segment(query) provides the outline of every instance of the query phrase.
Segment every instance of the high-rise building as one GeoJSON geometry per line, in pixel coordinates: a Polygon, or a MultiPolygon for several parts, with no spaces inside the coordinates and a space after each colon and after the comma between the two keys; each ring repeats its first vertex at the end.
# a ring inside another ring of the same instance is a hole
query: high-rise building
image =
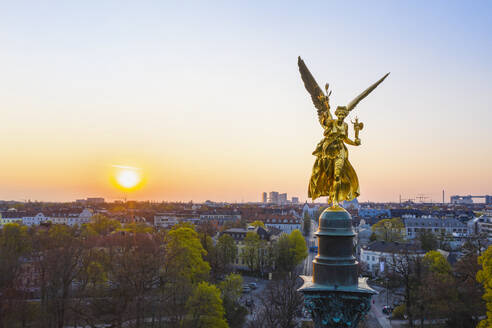
{"type": "Polygon", "coordinates": [[[287,204],[287,193],[281,193],[283,194],[279,194],[278,199],[278,203],[281,204],[287,204]]]}
{"type": "Polygon", "coordinates": [[[278,204],[279,202],[279,193],[274,191],[271,191],[269,194],[269,202],[271,203],[278,204]]]}
{"type": "Polygon", "coordinates": [[[292,197],[292,204],[298,204],[299,202],[299,198],[297,197],[292,197]]]}
{"type": "Polygon", "coordinates": [[[262,194],[262,201],[263,203],[267,203],[267,194],[268,193],[264,192],[262,194]]]}

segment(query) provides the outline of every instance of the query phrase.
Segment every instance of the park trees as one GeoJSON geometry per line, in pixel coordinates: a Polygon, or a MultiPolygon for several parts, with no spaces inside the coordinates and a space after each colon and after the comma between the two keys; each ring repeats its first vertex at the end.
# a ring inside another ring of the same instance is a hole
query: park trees
{"type": "Polygon", "coordinates": [[[164,315],[170,317],[173,325],[176,325],[183,320],[186,313],[185,305],[187,300],[193,292],[193,286],[202,281],[207,279],[210,271],[210,264],[203,259],[207,254],[199,239],[197,232],[191,227],[184,225],[173,227],[165,236],[165,244],[167,257],[169,258],[170,264],[163,267],[161,273],[162,277],[160,287],[161,293],[165,307],[164,315]]]}
{"type": "Polygon", "coordinates": [[[14,301],[19,297],[21,281],[18,279],[22,270],[22,259],[31,251],[31,244],[28,235],[27,227],[14,223],[6,224],[0,230],[0,327],[2,328],[7,326],[8,317],[11,317],[13,308],[20,306],[14,301]]]}
{"type": "Polygon", "coordinates": [[[39,229],[34,236],[33,245],[33,259],[40,276],[41,310],[44,315],[42,319],[44,327],[56,327],[61,328],[65,325],[73,291],[72,286],[82,269],[83,257],[85,248],[80,237],[80,232],[77,227],[70,227],[63,225],[52,225],[48,228],[39,229]]]}
{"type": "Polygon", "coordinates": [[[192,294],[186,303],[186,307],[188,314],[187,318],[185,320],[185,327],[202,328],[227,328],[228,326],[224,316],[225,312],[220,295],[220,291],[216,286],[208,284],[207,282],[200,282],[194,289],[192,294]]]}
{"type": "Polygon", "coordinates": [[[271,327],[288,328],[293,328],[297,326],[296,317],[302,308],[303,302],[303,297],[297,290],[301,284],[297,274],[293,273],[279,275],[279,278],[270,282],[260,300],[259,308],[255,313],[254,319],[248,324],[248,328],[267,328],[271,327]]]}
{"type": "Polygon", "coordinates": [[[417,235],[420,245],[421,249],[422,249],[427,252],[432,251],[437,249],[439,245],[439,241],[438,240],[432,232],[427,230],[427,229],[422,230],[424,231],[419,232],[418,237],[417,235]]]}
{"type": "Polygon", "coordinates": [[[422,265],[416,269],[420,269],[419,276],[421,282],[418,289],[417,294],[416,304],[418,304],[418,314],[422,326],[424,319],[435,318],[443,318],[448,316],[452,308],[452,304],[456,302],[458,297],[456,290],[451,266],[444,256],[439,251],[429,251],[423,258],[422,265]]]}
{"type": "Polygon", "coordinates": [[[251,224],[250,222],[250,226],[256,227],[260,227],[264,229],[265,229],[265,227],[264,222],[259,220],[257,220],[253,221],[251,224]]]}
{"type": "Polygon", "coordinates": [[[281,272],[289,272],[294,271],[295,267],[301,263],[307,256],[307,247],[304,238],[299,230],[294,230],[288,235],[283,233],[279,238],[276,244],[276,259],[275,261],[277,270],[281,272]]]}
{"type": "Polygon", "coordinates": [[[421,304],[418,303],[418,292],[422,282],[421,274],[422,272],[422,259],[417,255],[407,250],[400,253],[395,253],[388,261],[387,279],[396,287],[401,287],[403,290],[403,296],[406,307],[409,327],[414,327],[414,322],[417,310],[421,309],[421,304]]]}
{"type": "Polygon", "coordinates": [[[481,296],[483,290],[478,282],[473,280],[480,268],[476,260],[478,255],[474,252],[470,252],[461,257],[453,268],[441,251],[429,251],[422,257],[415,253],[406,251],[399,254],[395,254],[391,259],[387,259],[388,265],[387,275],[392,286],[401,288],[403,292],[408,323],[411,328],[415,325],[415,320],[419,320],[422,328],[425,320],[434,319],[446,319],[446,326],[456,328],[471,328],[476,326],[485,309],[481,296]]]}
{"type": "Polygon", "coordinates": [[[486,312],[487,316],[484,320],[480,321],[479,328],[487,328],[492,326],[492,246],[489,246],[487,250],[478,258],[478,262],[481,266],[481,268],[478,272],[476,277],[477,281],[483,285],[485,290],[483,297],[486,303],[486,312]]]}
{"type": "Polygon", "coordinates": [[[244,240],[243,258],[246,264],[251,271],[257,271],[258,267],[259,253],[261,247],[262,241],[259,236],[256,232],[247,232],[246,236],[244,240]]]}
{"type": "Polygon", "coordinates": [[[222,277],[230,271],[230,266],[235,260],[237,256],[237,247],[232,237],[227,234],[222,234],[215,245],[211,237],[205,234],[200,234],[202,245],[206,252],[204,259],[210,264],[211,270],[211,275],[213,279],[217,280],[222,277]]]}
{"type": "Polygon", "coordinates": [[[111,243],[111,251],[106,265],[110,279],[110,287],[107,294],[111,297],[99,298],[92,300],[94,310],[107,309],[106,313],[101,313],[117,326],[122,326],[125,320],[133,320],[135,328],[142,327],[146,313],[145,309],[150,308],[154,300],[155,289],[159,283],[160,273],[167,259],[163,242],[158,235],[150,235],[143,233],[130,234],[124,233],[119,233],[112,236],[108,243],[111,243]]]}
{"type": "Polygon", "coordinates": [[[218,274],[224,274],[230,271],[230,266],[236,259],[238,250],[233,238],[228,234],[222,234],[218,239],[216,246],[216,250],[215,250],[218,261],[218,268],[217,270],[218,274]]]}
{"type": "Polygon", "coordinates": [[[235,274],[231,274],[225,277],[225,278],[218,286],[221,291],[222,300],[225,312],[225,317],[230,328],[238,327],[238,328],[243,326],[247,312],[246,308],[243,307],[239,302],[242,290],[243,280],[241,275],[235,274]]]}
{"type": "MultiPolygon", "coordinates": [[[[231,326],[240,327],[246,310],[238,304],[238,297],[242,282],[241,277],[236,275],[226,277],[220,289],[211,285],[197,287],[209,277],[210,265],[205,260],[207,253],[192,225],[179,225],[169,231],[157,231],[142,229],[138,226],[122,229],[107,217],[97,216],[88,224],[80,228],[54,224],[31,228],[16,224],[6,224],[0,231],[0,327],[30,326],[48,328],[72,326],[96,326],[107,324],[117,327],[144,327],[150,319],[152,327],[179,327],[190,324],[189,317],[204,327],[225,325],[223,301],[227,306],[226,317],[231,326]],[[196,300],[209,300],[213,306],[212,314],[201,311],[196,300]],[[27,301],[33,298],[39,298],[39,302],[27,301]]],[[[227,267],[236,257],[237,249],[233,239],[227,234],[220,237],[216,245],[211,243],[224,274],[228,271],[227,267]]]]}
{"type": "Polygon", "coordinates": [[[90,222],[84,225],[84,229],[85,228],[89,234],[95,235],[99,235],[104,236],[109,234],[112,232],[117,230],[121,228],[121,223],[117,220],[111,219],[101,214],[97,214],[92,216],[90,222]]]}

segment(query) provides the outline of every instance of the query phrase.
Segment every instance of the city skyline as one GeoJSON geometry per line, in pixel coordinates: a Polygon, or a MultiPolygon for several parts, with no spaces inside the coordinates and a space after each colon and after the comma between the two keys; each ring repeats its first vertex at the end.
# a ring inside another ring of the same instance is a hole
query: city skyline
{"type": "Polygon", "coordinates": [[[333,91],[332,105],[344,105],[382,74],[392,72],[375,93],[360,103],[351,118],[357,116],[366,125],[360,134],[362,147],[350,147],[350,160],[359,175],[362,201],[393,201],[425,194],[439,203],[443,188],[447,195],[492,194],[490,123],[492,119],[488,97],[492,83],[492,64],[488,58],[492,49],[491,24],[487,17],[492,5],[484,0],[471,5],[453,1],[398,3],[387,1],[369,4],[318,3],[308,8],[293,4],[180,4],[156,3],[122,4],[113,0],[102,4],[91,2],[80,3],[31,3],[28,11],[25,4],[11,2],[0,4],[0,68],[0,106],[4,125],[1,129],[0,199],[15,200],[68,201],[93,196],[115,199],[187,201],[259,201],[262,190],[278,190],[306,201],[308,180],[315,157],[310,154],[322,136],[313,106],[304,89],[295,63],[301,54],[320,85],[329,82],[333,91]],[[125,192],[117,189],[111,179],[115,165],[138,168],[143,182],[136,190],[125,192]]]}

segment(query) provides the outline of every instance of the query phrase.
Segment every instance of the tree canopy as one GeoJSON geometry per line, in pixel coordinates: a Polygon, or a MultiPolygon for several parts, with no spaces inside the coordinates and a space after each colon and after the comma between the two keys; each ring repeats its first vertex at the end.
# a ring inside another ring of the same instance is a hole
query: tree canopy
{"type": "Polygon", "coordinates": [[[375,224],[371,228],[375,235],[376,239],[379,240],[389,242],[398,242],[403,240],[404,232],[405,228],[403,223],[400,218],[395,218],[391,219],[385,219],[381,220],[375,224]]]}
{"type": "Polygon", "coordinates": [[[487,328],[492,327],[492,246],[489,246],[485,252],[477,259],[482,268],[477,274],[477,281],[482,284],[485,290],[483,297],[486,303],[487,317],[481,321],[478,327],[481,328],[487,328]]]}
{"type": "Polygon", "coordinates": [[[199,328],[227,328],[228,326],[224,317],[225,313],[220,295],[220,291],[216,286],[208,284],[207,282],[200,282],[196,287],[192,295],[187,302],[186,307],[188,310],[189,322],[188,327],[199,328]]]}

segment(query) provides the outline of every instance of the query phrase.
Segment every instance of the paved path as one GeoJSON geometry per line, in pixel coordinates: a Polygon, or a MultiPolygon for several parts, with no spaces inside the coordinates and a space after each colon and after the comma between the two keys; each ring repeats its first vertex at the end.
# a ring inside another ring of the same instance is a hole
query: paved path
{"type": "MultiPolygon", "coordinates": [[[[312,274],[312,270],[313,266],[312,262],[317,254],[313,252],[308,251],[308,255],[304,261],[303,264],[303,270],[302,274],[304,275],[311,276],[312,274]]],[[[305,237],[308,248],[308,250],[310,246],[317,246],[317,239],[314,234],[315,230],[316,232],[318,228],[318,224],[319,223],[314,220],[313,219],[311,226],[311,230],[309,236],[305,237]]]]}
{"type": "Polygon", "coordinates": [[[378,321],[379,325],[383,328],[389,328],[393,327],[390,321],[387,317],[382,311],[383,308],[386,304],[386,289],[376,286],[370,286],[374,289],[378,291],[378,295],[373,296],[373,303],[371,307],[370,314],[373,317],[378,321]]]}

